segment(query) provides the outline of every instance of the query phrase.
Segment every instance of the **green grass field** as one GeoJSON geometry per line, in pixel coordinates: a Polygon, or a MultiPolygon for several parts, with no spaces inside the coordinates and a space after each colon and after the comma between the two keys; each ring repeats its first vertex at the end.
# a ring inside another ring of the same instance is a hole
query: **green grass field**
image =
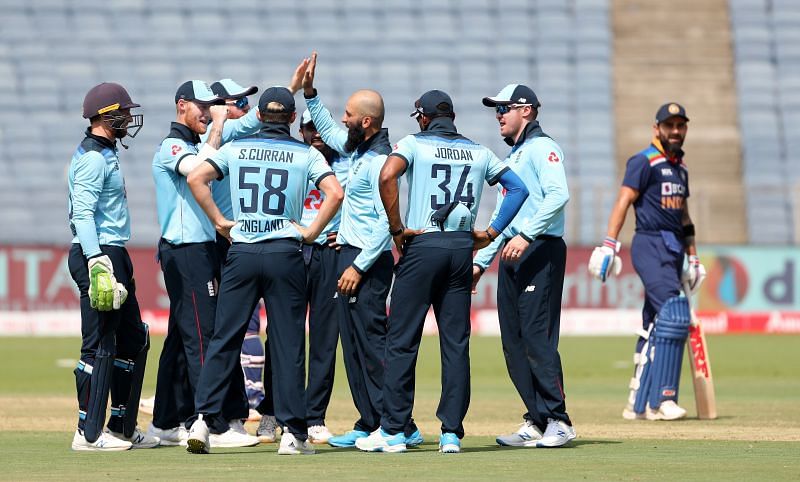
{"type": "MultiPolygon", "coordinates": [[[[579,436],[569,449],[500,449],[494,442],[494,434],[512,431],[521,420],[522,406],[506,374],[498,338],[475,337],[472,341],[472,403],[465,424],[467,433],[462,454],[442,455],[437,452],[439,426],[435,416],[440,387],[437,337],[425,338],[418,365],[415,416],[427,443],[404,454],[365,454],[352,450],[319,447],[316,457],[278,457],[276,443],[245,449],[218,449],[208,456],[192,456],[179,447],[106,454],[72,452],[69,447],[76,417],[73,369],[79,346],[78,339],[0,338],[0,480],[165,479],[219,479],[274,478],[278,480],[344,480],[385,478],[411,480],[561,479],[618,480],[680,479],[707,480],[730,479],[798,479],[800,471],[800,336],[735,336],[709,337],[720,419],[713,421],[696,420],[690,380],[684,375],[680,403],[689,409],[690,419],[678,422],[625,421],[621,417],[631,370],[632,338],[562,338],[561,346],[568,406],[579,436]]],[[[336,433],[350,428],[355,416],[342,367],[338,367],[334,396],[328,414],[328,425],[336,433]]],[[[155,339],[151,352],[144,396],[152,395],[161,339],[155,339]]],[[[144,429],[150,421],[146,415],[139,420],[144,429]]]]}

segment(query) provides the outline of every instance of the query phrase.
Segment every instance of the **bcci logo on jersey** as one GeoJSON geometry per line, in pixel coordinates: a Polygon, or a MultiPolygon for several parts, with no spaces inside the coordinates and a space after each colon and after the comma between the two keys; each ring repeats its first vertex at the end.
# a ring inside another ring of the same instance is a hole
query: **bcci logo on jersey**
{"type": "Polygon", "coordinates": [[[661,182],[661,205],[662,209],[682,209],[683,207],[686,190],[685,186],[679,183],[667,182],[661,182]]]}

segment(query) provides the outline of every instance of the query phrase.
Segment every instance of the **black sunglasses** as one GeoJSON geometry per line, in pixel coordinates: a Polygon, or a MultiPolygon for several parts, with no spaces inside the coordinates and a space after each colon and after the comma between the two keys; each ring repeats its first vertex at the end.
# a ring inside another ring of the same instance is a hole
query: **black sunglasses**
{"type": "Polygon", "coordinates": [[[242,97],[231,103],[228,105],[234,105],[238,108],[240,109],[244,109],[249,103],[247,97],[242,97]]]}
{"type": "Polygon", "coordinates": [[[495,110],[497,114],[505,114],[509,112],[514,109],[531,104],[504,104],[500,105],[500,104],[495,106],[495,110]]]}

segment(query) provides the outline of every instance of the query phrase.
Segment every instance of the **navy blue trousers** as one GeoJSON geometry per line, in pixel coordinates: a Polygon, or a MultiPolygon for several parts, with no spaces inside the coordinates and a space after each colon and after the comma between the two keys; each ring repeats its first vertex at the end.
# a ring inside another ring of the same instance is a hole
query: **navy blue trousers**
{"type": "Polygon", "coordinates": [[[497,300],[499,322],[504,356],[509,375],[523,402],[527,411],[524,417],[532,422],[542,431],[546,428],[548,418],[560,420],[572,425],[566,410],[561,359],[558,351],[561,303],[566,263],[566,245],[561,238],[537,238],[523,254],[518,262],[509,263],[501,261],[499,266],[497,300]]]}
{"type": "Polygon", "coordinates": [[[307,436],[305,388],[305,353],[306,273],[299,241],[285,239],[252,244],[235,244],[230,248],[223,269],[214,330],[208,349],[195,397],[196,412],[205,415],[211,432],[223,432],[228,425],[220,416],[231,379],[235,372],[240,373],[239,356],[250,317],[260,297],[264,300],[268,319],[268,334],[272,367],[272,389],[276,418],[298,439],[305,440],[307,436]]]}
{"type": "MultiPolygon", "coordinates": [[[[128,291],[128,297],[119,310],[100,312],[91,307],[88,293],[89,285],[88,260],[83,254],[80,244],[76,243],[71,246],[68,259],[70,273],[78,288],[80,297],[82,345],[79,366],[75,369],[76,385],[79,409],[78,428],[83,429],[86,410],[88,406],[91,383],[91,370],[97,356],[105,356],[128,361],[134,360],[146,344],[146,329],[141,317],[137,297],[132,264],[127,250],[123,247],[100,245],[102,253],[108,256],[112,263],[116,280],[124,285],[128,291]]],[[[130,372],[114,366],[110,387],[112,413],[107,426],[115,432],[123,432],[123,419],[119,410],[126,406],[131,392],[131,383],[130,372]]]]}
{"type": "MultiPolygon", "coordinates": [[[[645,288],[645,299],[642,314],[642,326],[645,331],[649,329],[660,309],[667,300],[681,293],[681,276],[684,258],[684,250],[682,245],[678,246],[666,241],[660,233],[647,233],[637,232],[633,238],[631,248],[631,256],[633,265],[645,288]]],[[[645,342],[644,338],[638,337],[636,348],[636,353],[640,352],[645,342]]]]}
{"type": "MultiPolygon", "coordinates": [[[[354,426],[355,430],[371,432],[379,428],[382,409],[384,378],[384,363],[387,326],[386,302],[391,284],[393,260],[391,252],[387,251],[380,255],[371,268],[364,273],[355,296],[348,297],[340,294],[337,296],[343,357],[349,385],[354,404],[359,413],[359,417],[354,426]]],[[[343,246],[339,257],[338,270],[339,275],[345,271],[360,253],[362,249],[351,246],[343,246]]]]}
{"type": "Polygon", "coordinates": [[[411,423],[415,386],[415,370],[424,323],[428,310],[432,305],[438,325],[442,368],[442,391],[436,416],[441,420],[441,431],[455,433],[460,439],[464,434],[463,423],[470,401],[470,380],[469,347],[472,267],[472,241],[470,233],[428,233],[415,237],[405,244],[403,256],[396,267],[396,275],[392,292],[387,339],[383,409],[381,427],[390,434],[400,433],[411,423]]]}

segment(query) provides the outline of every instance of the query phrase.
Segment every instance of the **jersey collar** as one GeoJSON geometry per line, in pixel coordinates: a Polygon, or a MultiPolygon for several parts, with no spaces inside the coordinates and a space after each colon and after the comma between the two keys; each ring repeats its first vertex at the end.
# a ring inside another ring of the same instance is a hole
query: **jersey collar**
{"type": "Polygon", "coordinates": [[[516,142],[510,137],[503,138],[508,145],[513,147],[512,152],[516,150],[525,143],[528,139],[532,139],[538,137],[550,137],[544,133],[538,121],[537,120],[533,120],[526,125],[516,142]]]}
{"type": "Polygon", "coordinates": [[[389,141],[388,130],[387,128],[383,128],[368,139],[360,144],[356,149],[356,154],[359,156],[370,150],[377,152],[379,154],[389,154],[391,151],[391,147],[389,141]]]}
{"type": "Polygon", "coordinates": [[[116,149],[116,140],[111,140],[105,137],[96,135],[91,133],[91,129],[87,128],[85,133],[86,137],[93,140],[98,143],[102,146],[112,149],[116,149]]]}
{"type": "Polygon", "coordinates": [[[196,144],[194,145],[200,144],[201,140],[199,135],[191,130],[188,126],[177,122],[172,122],[170,130],[168,137],[181,139],[189,143],[196,144]]]}
{"type": "Polygon", "coordinates": [[[657,149],[670,163],[675,164],[681,164],[683,161],[684,152],[679,148],[677,155],[673,155],[666,152],[658,138],[654,137],[651,143],[653,147],[657,149]]]}

